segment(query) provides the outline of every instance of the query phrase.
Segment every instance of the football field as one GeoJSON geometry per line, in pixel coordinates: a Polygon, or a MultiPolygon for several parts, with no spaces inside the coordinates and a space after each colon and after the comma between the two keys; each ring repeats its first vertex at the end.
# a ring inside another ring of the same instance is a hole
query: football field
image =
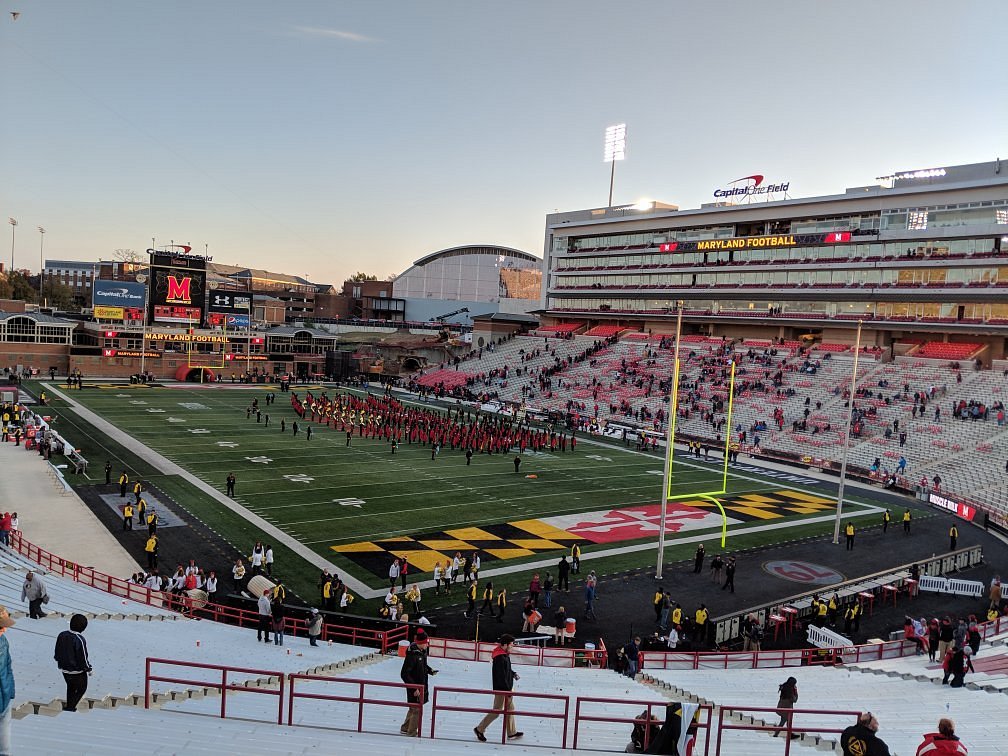
{"type": "MultiPolygon", "coordinates": [[[[394,454],[390,443],[354,434],[348,447],[345,431],[297,417],[289,398],[271,386],[243,387],[182,385],[161,387],[98,384],[67,395],[223,493],[228,473],[236,475],[235,501],[374,589],[385,583],[391,556],[406,556],[418,579],[428,579],[435,563],[461,552],[479,551],[485,572],[497,566],[556,560],[576,542],[586,554],[595,551],[635,553],[641,565],[652,563],[659,521],[664,459],[657,455],[579,437],[576,450],[523,453],[517,473],[511,454],[475,454],[468,466],[462,449],[442,448],[436,456],[429,445],[400,443],[394,454]],[[266,391],[276,391],[276,403],[265,406],[266,391]],[[262,416],[248,410],[257,398],[262,416]]],[[[834,500],[793,482],[762,476],[751,470],[729,474],[728,492],[714,501],[690,496],[670,503],[666,523],[669,539],[681,535],[721,537],[721,503],[727,518],[730,549],[733,532],[758,531],[768,541],[785,539],[784,531],[813,522],[822,530],[834,511],[834,500]]],[[[721,458],[707,461],[676,456],[671,493],[684,496],[721,488],[721,458]]],[[[172,488],[174,497],[228,537],[237,516],[213,500],[203,501],[172,488]]],[[[101,439],[90,437],[82,445],[92,453],[91,478],[100,476],[101,439]]],[[[70,410],[57,403],[58,426],[71,433],[70,410]]],[[[851,514],[875,512],[874,506],[852,505],[851,514]]],[[[317,397],[325,389],[330,395],[347,389],[309,387],[317,397]]],[[[154,486],[169,483],[152,474],[154,486]]],[[[293,388],[303,399],[307,386],[293,388]]]]}

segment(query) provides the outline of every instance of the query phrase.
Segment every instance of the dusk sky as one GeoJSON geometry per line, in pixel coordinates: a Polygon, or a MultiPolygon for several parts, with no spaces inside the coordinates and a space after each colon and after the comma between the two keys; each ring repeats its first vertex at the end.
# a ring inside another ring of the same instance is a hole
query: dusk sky
{"type": "MultiPolygon", "coordinates": [[[[1007,44],[1008,3],[997,1],[792,2],[550,0],[383,2],[217,0],[1,0],[0,42],[0,216],[16,218],[16,266],[38,271],[40,225],[45,227],[46,258],[109,259],[115,249],[184,242],[224,263],[271,269],[334,284],[359,269],[385,278],[432,251],[461,244],[496,243],[541,255],[546,213],[606,205],[609,177],[601,142],[606,125],[627,122],[627,158],[616,166],[614,205],[650,198],[691,208],[713,200],[712,190],[744,175],[763,174],[768,182],[790,181],[790,196],[829,195],[894,171],[1008,158],[1007,44]]],[[[0,259],[9,261],[11,227],[6,224],[0,259]]]]}

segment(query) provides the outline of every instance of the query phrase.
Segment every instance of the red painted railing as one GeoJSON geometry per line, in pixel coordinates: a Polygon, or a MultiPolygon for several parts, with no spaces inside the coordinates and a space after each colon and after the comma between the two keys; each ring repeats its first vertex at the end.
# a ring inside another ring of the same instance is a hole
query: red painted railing
{"type": "Polygon", "coordinates": [[[220,718],[226,718],[227,691],[233,691],[253,693],[278,696],[278,708],[277,725],[283,725],[283,704],[285,692],[285,676],[283,672],[269,670],[235,667],[147,657],[145,667],[145,708],[149,710],[151,702],[151,682],[175,683],[183,685],[209,687],[218,690],[221,696],[220,718]],[[221,673],[220,682],[169,677],[151,674],[151,668],[155,663],[177,667],[214,670],[221,673]],[[268,688],[252,687],[228,682],[228,672],[248,674],[277,679],[280,687],[276,690],[268,688]]]}
{"type": "MultiPolygon", "coordinates": [[[[11,533],[9,544],[13,550],[50,572],[113,595],[147,605],[166,609],[193,617],[199,617],[242,627],[258,625],[258,611],[192,600],[185,594],[179,595],[153,590],[75,563],[55,555],[31,543],[19,531],[11,533]]],[[[400,640],[409,638],[409,627],[404,625],[388,630],[377,630],[326,623],[323,627],[322,639],[341,643],[377,645],[384,654],[400,640]]],[[[307,618],[287,617],[286,632],[292,635],[307,635],[307,618]]]]}
{"type": "Polygon", "coordinates": [[[421,737],[423,728],[423,711],[424,705],[422,699],[424,689],[423,685],[327,676],[297,673],[288,674],[289,686],[288,715],[287,724],[293,726],[293,713],[295,699],[310,699],[354,703],[358,704],[357,732],[363,732],[363,722],[364,704],[370,704],[397,707],[413,708],[418,710],[418,728],[417,737],[421,737]],[[317,681],[355,685],[359,688],[357,697],[317,693],[297,692],[295,686],[297,680],[317,681]],[[409,691],[419,691],[421,700],[416,702],[396,701],[385,699],[365,698],[365,686],[387,687],[399,689],[408,694],[409,691]]]}
{"type": "Polygon", "coordinates": [[[906,656],[915,653],[916,644],[902,639],[883,643],[839,648],[819,649],[815,648],[732,652],[679,652],[675,651],[661,652],[641,651],[642,663],[640,669],[731,669],[775,668],[840,662],[850,664],[906,656]]]}
{"type": "Polygon", "coordinates": [[[798,709],[782,709],[767,707],[733,706],[721,705],[719,711],[715,754],[721,754],[722,734],[727,730],[740,730],[781,733],[785,735],[784,750],[785,756],[789,756],[791,749],[792,734],[799,735],[806,733],[817,734],[839,734],[848,726],[855,723],[861,711],[798,709]],[[795,715],[810,714],[849,717],[853,718],[837,728],[809,727],[795,727],[794,722],[795,715]],[[758,722],[734,724],[725,720],[737,713],[771,713],[775,716],[785,715],[785,724],[780,726],[758,722]]]}
{"type": "MultiPolygon", "coordinates": [[[[645,724],[651,718],[655,707],[663,713],[670,701],[616,699],[587,697],[577,697],[575,705],[574,730],[572,748],[576,750],[579,745],[580,726],[582,722],[600,722],[630,725],[631,729],[636,723],[645,724]],[[646,707],[646,720],[638,719],[636,715],[628,716],[607,716],[591,715],[582,713],[582,704],[628,705],[646,707]]],[[[706,731],[704,752],[705,756],[709,756],[713,716],[713,706],[709,704],[700,704],[698,708],[705,713],[705,717],[697,723],[697,729],[706,731]]],[[[656,734],[666,719],[660,715],[653,727],[645,729],[645,748],[649,745],[652,733],[656,734]]]]}
{"type": "MultiPolygon", "coordinates": [[[[552,694],[505,691],[482,690],[467,688],[443,687],[434,687],[432,701],[430,738],[435,738],[436,719],[439,711],[451,711],[484,714],[494,713],[501,715],[502,723],[508,717],[526,716],[542,719],[563,719],[561,748],[567,748],[568,717],[570,706],[570,697],[552,694]],[[491,707],[449,705],[438,702],[438,695],[447,693],[490,696],[499,695],[505,696],[505,709],[496,709],[491,707]],[[563,703],[563,713],[525,710],[507,710],[507,700],[516,698],[559,701],[563,703]]],[[[507,728],[502,725],[501,744],[506,743],[507,728]]]]}
{"type": "MultiPolygon", "coordinates": [[[[554,648],[525,645],[515,645],[510,652],[513,663],[534,666],[561,667],[592,666],[606,668],[608,664],[608,653],[604,642],[599,638],[597,649],[554,648]]],[[[491,662],[492,653],[497,646],[496,642],[479,642],[447,638],[430,638],[429,653],[430,657],[491,662]]]]}

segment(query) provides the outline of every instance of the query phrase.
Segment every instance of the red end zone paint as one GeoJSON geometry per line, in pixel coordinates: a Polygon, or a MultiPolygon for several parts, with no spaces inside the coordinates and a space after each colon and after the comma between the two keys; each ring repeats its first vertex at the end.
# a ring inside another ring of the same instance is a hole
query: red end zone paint
{"type": "MultiPolygon", "coordinates": [[[[658,536],[661,517],[661,508],[659,504],[626,507],[595,512],[540,518],[543,522],[593,543],[610,543],[658,536]]],[[[666,529],[669,534],[721,526],[722,521],[720,514],[684,505],[680,503],[669,502],[666,514],[666,529]]],[[[729,517],[729,523],[735,522],[729,517]]]]}

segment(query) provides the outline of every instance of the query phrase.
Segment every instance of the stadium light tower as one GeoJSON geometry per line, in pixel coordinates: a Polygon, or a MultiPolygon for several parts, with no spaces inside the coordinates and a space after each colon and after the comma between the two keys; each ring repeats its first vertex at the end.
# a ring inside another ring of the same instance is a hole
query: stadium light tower
{"type": "Polygon", "coordinates": [[[11,273],[14,269],[15,239],[15,232],[18,222],[14,217],[9,217],[9,223],[12,227],[11,259],[11,273]]]}
{"type": "Polygon", "coordinates": [[[604,162],[611,163],[611,170],[608,203],[607,208],[612,206],[613,185],[614,181],[615,162],[624,160],[626,148],[626,123],[608,126],[605,131],[604,148],[604,162]]]}
{"type": "MultiPolygon", "coordinates": [[[[40,236],[40,269],[39,292],[41,297],[43,293],[44,267],[43,258],[44,236],[46,230],[41,226],[37,226],[40,236]]],[[[43,306],[47,306],[47,298],[43,297],[44,302],[43,306]]]]}
{"type": "Polygon", "coordinates": [[[845,441],[841,466],[837,500],[835,523],[834,528],[833,543],[838,544],[840,534],[845,481],[850,445],[857,378],[858,359],[860,350],[863,320],[859,320],[858,325],[854,359],[853,362],[845,441]]]}

